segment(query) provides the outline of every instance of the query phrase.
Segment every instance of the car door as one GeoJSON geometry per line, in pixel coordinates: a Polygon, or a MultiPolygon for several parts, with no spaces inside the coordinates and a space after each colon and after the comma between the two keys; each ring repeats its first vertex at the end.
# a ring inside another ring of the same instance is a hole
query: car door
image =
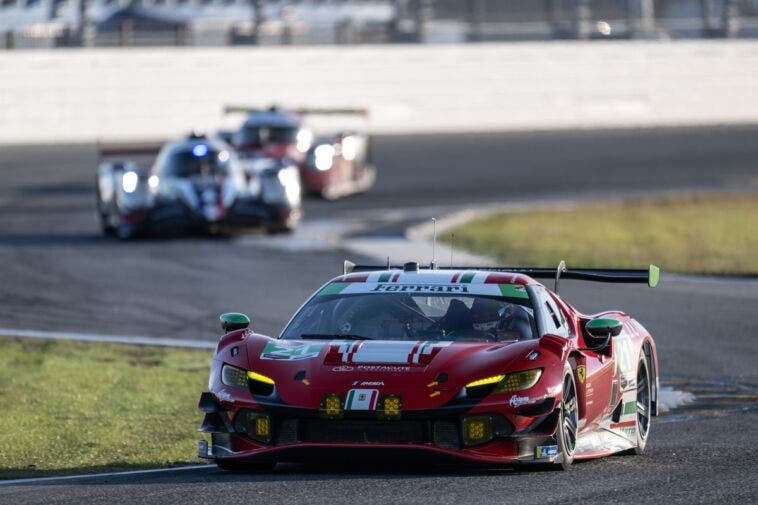
{"type": "MultiPolygon", "coordinates": [[[[614,375],[614,364],[612,356],[585,350],[580,350],[581,357],[577,359],[575,377],[578,395],[580,402],[580,418],[584,420],[584,426],[593,424],[600,421],[607,412],[611,403],[612,390],[614,375]]],[[[558,335],[568,339],[575,336],[568,321],[567,315],[561,307],[544,288],[540,286],[535,291],[539,305],[542,334],[548,333],[558,335]]],[[[583,337],[577,337],[578,347],[583,348],[583,337]]]]}

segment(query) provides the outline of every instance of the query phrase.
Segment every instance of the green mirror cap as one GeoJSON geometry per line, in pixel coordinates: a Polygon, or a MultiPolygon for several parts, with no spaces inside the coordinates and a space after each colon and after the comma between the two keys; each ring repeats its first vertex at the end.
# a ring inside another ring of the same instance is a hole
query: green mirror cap
{"type": "Polygon", "coordinates": [[[622,323],[616,319],[610,318],[598,318],[590,321],[585,325],[586,330],[590,333],[606,334],[609,333],[614,336],[619,334],[622,328],[622,323]]]}
{"type": "Polygon", "coordinates": [[[223,329],[227,330],[247,328],[251,322],[249,317],[244,314],[240,313],[225,313],[220,315],[220,319],[223,329]]]}
{"type": "Polygon", "coordinates": [[[648,284],[650,288],[655,288],[658,284],[660,276],[660,268],[655,265],[651,264],[649,267],[648,280],[648,284]]]}

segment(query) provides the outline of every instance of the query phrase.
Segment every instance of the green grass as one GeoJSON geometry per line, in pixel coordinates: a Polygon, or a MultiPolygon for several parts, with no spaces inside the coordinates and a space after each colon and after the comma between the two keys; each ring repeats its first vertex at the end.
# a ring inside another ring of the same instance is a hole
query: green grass
{"type": "Polygon", "coordinates": [[[153,347],[0,337],[0,479],[170,466],[201,462],[196,457],[200,413],[197,408],[198,394],[206,388],[211,354],[207,351],[153,347]]]}
{"type": "Polygon", "coordinates": [[[452,232],[456,246],[496,258],[508,265],[519,266],[554,266],[563,258],[570,267],[644,268],[651,262],[670,272],[754,274],[758,272],[758,195],[715,195],[711,196],[684,196],[642,200],[613,204],[595,204],[574,208],[502,213],[470,221],[443,235],[448,243],[452,232]]]}

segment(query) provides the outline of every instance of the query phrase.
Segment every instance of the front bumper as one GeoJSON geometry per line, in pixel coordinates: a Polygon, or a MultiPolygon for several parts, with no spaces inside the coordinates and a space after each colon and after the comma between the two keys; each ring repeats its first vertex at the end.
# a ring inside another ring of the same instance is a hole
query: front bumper
{"type": "Polygon", "coordinates": [[[127,223],[141,232],[158,235],[191,232],[195,231],[202,232],[213,230],[233,230],[239,228],[265,226],[294,228],[300,219],[302,214],[299,206],[291,206],[284,204],[271,204],[255,198],[240,198],[230,207],[219,220],[208,220],[198,213],[179,202],[168,202],[162,203],[153,208],[130,214],[127,223]]]}
{"type": "Polygon", "coordinates": [[[265,413],[270,421],[270,438],[264,443],[248,435],[240,419],[248,409],[226,410],[218,404],[218,408],[205,408],[206,418],[200,430],[211,434],[211,442],[201,441],[199,447],[199,457],[209,459],[222,459],[242,462],[259,460],[290,461],[308,461],[328,459],[347,461],[358,458],[395,460],[408,457],[425,457],[440,460],[452,460],[493,464],[536,463],[551,463],[559,460],[560,455],[540,448],[557,446],[554,435],[558,420],[557,410],[535,417],[528,430],[515,431],[513,423],[501,413],[477,413],[471,415],[492,417],[493,437],[482,444],[468,446],[464,444],[461,429],[465,411],[428,412],[416,411],[404,412],[402,419],[381,421],[364,414],[357,414],[337,420],[319,418],[318,412],[295,409],[281,410],[268,406],[262,410],[256,409],[254,413],[265,413]]]}

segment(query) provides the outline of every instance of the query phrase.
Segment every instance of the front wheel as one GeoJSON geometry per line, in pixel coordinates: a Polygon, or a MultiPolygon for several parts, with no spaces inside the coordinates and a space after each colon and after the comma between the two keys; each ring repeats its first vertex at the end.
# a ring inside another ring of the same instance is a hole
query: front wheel
{"type": "Polygon", "coordinates": [[[569,469],[574,459],[574,453],[576,448],[579,416],[578,415],[578,407],[577,392],[573,374],[567,365],[563,382],[563,391],[560,409],[559,424],[557,431],[557,442],[561,457],[560,466],[564,471],[569,469]]]}
{"type": "Polygon", "coordinates": [[[638,363],[637,380],[636,405],[636,423],[637,443],[634,449],[634,454],[642,454],[646,447],[649,435],[652,406],[652,389],[653,379],[651,374],[647,356],[643,353],[638,363]]]}

